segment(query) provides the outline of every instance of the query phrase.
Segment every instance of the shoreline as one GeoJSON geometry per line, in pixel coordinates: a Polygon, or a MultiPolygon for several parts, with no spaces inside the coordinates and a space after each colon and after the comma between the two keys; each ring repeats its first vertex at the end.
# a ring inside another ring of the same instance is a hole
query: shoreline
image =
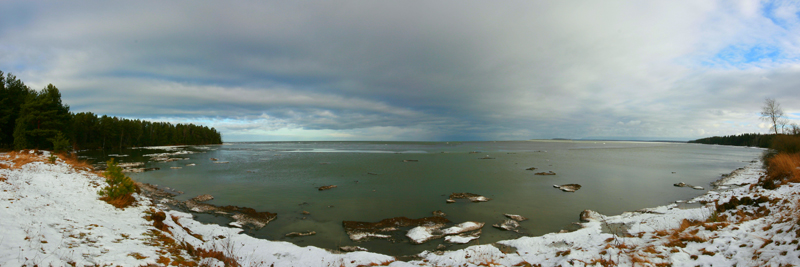
{"type": "MultiPolygon", "coordinates": [[[[453,251],[426,251],[401,261],[396,257],[368,252],[339,253],[311,246],[301,247],[287,242],[258,239],[241,233],[242,229],[201,223],[192,219],[192,214],[168,209],[164,203],[153,203],[147,198],[137,195],[137,206],[119,210],[97,199],[96,191],[104,179],[93,173],[74,169],[59,160],[56,164],[37,162],[26,164],[18,170],[0,168],[0,177],[6,178],[0,185],[0,214],[4,218],[19,218],[1,222],[4,231],[0,248],[0,263],[17,264],[62,265],[71,263],[139,266],[158,263],[164,256],[157,253],[158,247],[145,245],[154,226],[144,218],[146,212],[162,212],[166,215],[163,221],[174,240],[192,247],[221,252],[245,266],[289,266],[306,265],[355,266],[372,264],[394,266],[440,266],[492,264],[506,266],[522,264],[562,265],[567,266],[613,261],[617,264],[630,265],[642,257],[653,263],[666,262],[676,265],[693,265],[694,261],[723,262],[753,265],[749,257],[719,257],[720,252],[708,253],[714,238],[705,238],[706,242],[690,242],[676,248],[661,244],[669,237],[659,236],[658,232],[680,227],[684,219],[702,221],[715,214],[711,203],[697,209],[678,209],[676,203],[608,217],[594,212],[586,212],[578,230],[502,241],[485,245],[476,245],[453,251]],[[85,253],[92,256],[92,260],[86,260],[85,253]],[[69,188],[71,192],[64,192],[60,187],[69,188]],[[36,218],[47,218],[36,224],[36,218]]],[[[775,191],[772,195],[783,199],[796,198],[800,191],[795,183],[773,190],[750,191],[748,186],[732,186],[755,183],[763,171],[758,160],[718,180],[719,185],[691,201],[710,203],[735,196],[767,194],[761,191],[775,191]]],[[[797,264],[798,249],[788,250],[791,241],[777,243],[787,253],[772,258],[776,262],[797,264]]],[[[730,224],[719,230],[718,234],[737,236],[738,232],[730,224]]],[[[200,263],[221,267],[219,259],[205,258],[200,263]]],[[[712,235],[718,232],[699,229],[695,235],[712,235]]],[[[7,164],[0,154],[0,163],[7,164]]],[[[763,250],[771,245],[764,242],[763,250]]],[[[738,253],[745,249],[734,247],[738,253]]],[[[752,243],[751,249],[761,245],[752,243]]]]}

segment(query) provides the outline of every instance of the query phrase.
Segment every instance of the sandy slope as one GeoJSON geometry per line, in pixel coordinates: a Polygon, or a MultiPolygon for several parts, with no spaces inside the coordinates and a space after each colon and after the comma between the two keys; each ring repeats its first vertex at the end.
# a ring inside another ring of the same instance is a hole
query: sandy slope
{"type": "MultiPolygon", "coordinates": [[[[166,209],[166,224],[175,240],[200,248],[223,252],[245,266],[348,266],[387,264],[391,266],[511,266],[515,265],[570,266],[598,265],[611,262],[622,266],[668,264],[675,266],[754,266],[790,264],[800,265],[799,224],[800,185],[789,184],[774,191],[735,185],[755,183],[763,172],[758,161],[753,163],[721,183],[726,185],[694,200],[711,203],[705,208],[685,210],[670,205],[614,216],[595,215],[577,231],[502,241],[492,245],[478,245],[455,251],[421,253],[418,259],[406,262],[395,261],[394,257],[368,252],[336,253],[314,247],[300,247],[291,243],[258,239],[240,233],[240,229],[200,223],[191,219],[190,214],[167,209],[142,198],[135,207],[119,210],[99,200],[97,192],[104,183],[96,174],[75,170],[59,160],[58,164],[30,163],[17,170],[0,169],[0,199],[0,266],[39,265],[105,265],[138,266],[154,264],[162,254],[161,248],[145,244],[153,238],[147,233],[153,229],[152,223],[143,218],[149,208],[166,209]],[[713,201],[725,202],[733,196],[766,196],[774,201],[759,204],[764,207],[744,206],[721,213],[714,213],[713,201]],[[711,214],[725,218],[727,222],[705,222],[711,214]],[[763,214],[765,209],[771,210],[769,216],[747,216],[758,213],[763,214]],[[699,221],[681,226],[683,219],[699,221]],[[620,230],[604,231],[609,226],[620,230]]],[[[222,266],[222,262],[208,258],[197,260],[206,265],[222,266]]],[[[0,164],[11,165],[1,157],[0,164]]]]}

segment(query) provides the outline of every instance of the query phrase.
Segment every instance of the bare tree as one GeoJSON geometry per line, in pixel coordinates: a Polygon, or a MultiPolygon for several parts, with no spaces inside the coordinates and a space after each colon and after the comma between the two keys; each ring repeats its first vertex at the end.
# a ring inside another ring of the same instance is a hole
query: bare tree
{"type": "Polygon", "coordinates": [[[783,128],[787,122],[784,118],[785,114],[780,106],[780,104],[775,101],[775,99],[770,98],[766,98],[761,114],[762,118],[761,119],[768,122],[772,124],[770,130],[774,129],[776,135],[779,133],[778,130],[783,128]]]}
{"type": "Polygon", "coordinates": [[[799,125],[795,123],[791,123],[789,129],[788,131],[787,129],[787,133],[793,135],[800,135],[800,125],[799,125]]]}

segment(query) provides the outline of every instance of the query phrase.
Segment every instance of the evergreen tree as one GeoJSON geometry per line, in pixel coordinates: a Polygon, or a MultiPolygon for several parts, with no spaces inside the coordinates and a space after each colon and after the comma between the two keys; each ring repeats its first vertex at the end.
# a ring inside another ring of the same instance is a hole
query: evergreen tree
{"type": "Polygon", "coordinates": [[[21,113],[21,108],[28,96],[34,94],[35,92],[27,87],[25,84],[10,73],[3,77],[3,72],[0,70],[0,147],[11,148],[14,143],[14,132],[16,121],[21,113]]]}
{"type": "Polygon", "coordinates": [[[14,130],[14,145],[15,149],[35,148],[40,149],[53,149],[53,144],[48,140],[56,137],[60,133],[65,133],[70,125],[71,115],[69,112],[69,106],[62,104],[59,90],[50,83],[41,91],[28,96],[21,109],[20,115],[17,119],[16,126],[14,130]]]}
{"type": "Polygon", "coordinates": [[[121,148],[141,146],[168,145],[187,145],[218,144],[222,142],[221,135],[213,128],[191,124],[173,124],[162,122],[153,122],[105,116],[100,117],[88,111],[76,114],[69,113],[69,106],[62,104],[60,91],[51,84],[39,92],[30,89],[20,80],[10,74],[4,75],[0,70],[0,148],[30,149],[30,148],[63,150],[76,149],[121,148]]]}

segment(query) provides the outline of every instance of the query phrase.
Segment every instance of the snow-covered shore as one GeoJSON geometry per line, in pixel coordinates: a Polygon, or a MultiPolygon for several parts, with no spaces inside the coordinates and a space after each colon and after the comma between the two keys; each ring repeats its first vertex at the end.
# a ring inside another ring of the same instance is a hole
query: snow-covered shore
{"type": "Polygon", "coordinates": [[[679,209],[675,204],[612,216],[586,212],[580,230],[502,241],[496,244],[478,245],[455,251],[423,252],[411,261],[398,261],[395,257],[367,252],[338,253],[315,247],[301,247],[291,243],[258,239],[242,234],[241,229],[197,222],[187,213],[176,211],[138,195],[135,206],[120,210],[98,199],[97,191],[106,184],[103,178],[92,172],[77,170],[60,160],[53,164],[46,163],[46,155],[39,156],[39,160],[13,169],[14,164],[0,154],[0,220],[0,266],[33,266],[98,265],[143,266],[151,264],[162,265],[165,259],[193,259],[202,265],[223,266],[220,260],[191,252],[200,250],[220,252],[244,266],[348,266],[371,265],[410,266],[531,266],[526,264],[546,266],[581,266],[614,263],[622,266],[668,264],[675,266],[719,265],[757,266],[789,264],[800,265],[800,206],[800,184],[789,184],[772,191],[751,186],[763,173],[760,162],[754,162],[720,182],[719,188],[690,201],[708,203],[703,209],[679,209]],[[183,250],[166,251],[156,240],[158,235],[148,214],[165,211],[164,223],[169,231],[162,233],[177,242],[183,250]],[[770,200],[753,206],[740,206],[736,209],[717,212],[713,202],[726,203],[733,195],[739,199],[765,197],[770,200]]]}

